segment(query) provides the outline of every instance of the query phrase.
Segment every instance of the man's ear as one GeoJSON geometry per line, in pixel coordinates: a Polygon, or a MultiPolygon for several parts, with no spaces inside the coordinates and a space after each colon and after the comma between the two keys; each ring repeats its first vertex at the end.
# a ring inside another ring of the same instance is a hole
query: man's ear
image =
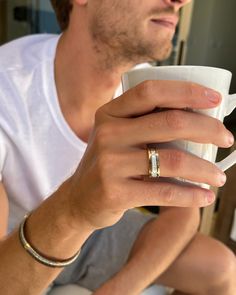
{"type": "Polygon", "coordinates": [[[78,5],[86,5],[88,2],[88,0],[74,0],[74,2],[78,5]]]}

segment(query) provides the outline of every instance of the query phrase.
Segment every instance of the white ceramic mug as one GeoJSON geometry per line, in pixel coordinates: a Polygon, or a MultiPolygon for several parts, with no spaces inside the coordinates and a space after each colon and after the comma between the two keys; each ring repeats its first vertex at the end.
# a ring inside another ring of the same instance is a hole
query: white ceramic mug
{"type": "MultiPolygon", "coordinates": [[[[218,119],[223,122],[225,116],[230,114],[236,106],[236,94],[229,95],[229,89],[232,77],[232,73],[227,70],[219,68],[198,66],[162,66],[160,67],[149,67],[131,70],[123,75],[122,80],[123,91],[126,91],[140,83],[147,80],[172,80],[191,81],[216,90],[220,92],[222,96],[222,103],[217,107],[212,109],[198,110],[193,110],[195,111],[218,119]]],[[[202,144],[181,140],[177,140],[170,143],[164,144],[165,145],[179,148],[185,150],[209,161],[215,163],[217,151],[217,146],[210,144],[202,144]]],[[[218,167],[224,171],[236,163],[236,150],[230,154],[230,155],[220,162],[216,163],[218,167]]]]}

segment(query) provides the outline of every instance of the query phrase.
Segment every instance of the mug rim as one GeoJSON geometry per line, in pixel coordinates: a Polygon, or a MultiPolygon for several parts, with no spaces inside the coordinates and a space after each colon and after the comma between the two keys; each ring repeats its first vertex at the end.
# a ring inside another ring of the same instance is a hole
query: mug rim
{"type": "Polygon", "coordinates": [[[188,69],[192,68],[205,69],[209,69],[220,72],[224,72],[228,74],[232,75],[232,72],[226,69],[218,67],[205,66],[191,65],[169,65],[165,66],[166,65],[162,66],[148,66],[141,68],[139,68],[135,69],[135,68],[130,70],[125,73],[124,74],[136,72],[140,72],[148,70],[152,70],[151,71],[156,69],[160,70],[169,69],[188,69]]]}

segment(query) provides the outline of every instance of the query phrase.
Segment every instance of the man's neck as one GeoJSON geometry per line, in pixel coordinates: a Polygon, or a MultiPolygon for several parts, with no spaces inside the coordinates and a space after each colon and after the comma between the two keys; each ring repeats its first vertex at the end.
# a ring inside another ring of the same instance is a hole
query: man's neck
{"type": "Polygon", "coordinates": [[[99,65],[99,57],[95,50],[92,46],[87,45],[92,43],[86,40],[87,36],[82,36],[80,45],[78,40],[75,40],[72,32],[66,32],[60,38],[57,49],[55,63],[55,74],[58,97],[61,109],[64,116],[69,125],[78,136],[86,142],[94,122],[94,115],[97,109],[111,100],[121,80],[121,76],[123,69],[104,70],[99,65]]]}

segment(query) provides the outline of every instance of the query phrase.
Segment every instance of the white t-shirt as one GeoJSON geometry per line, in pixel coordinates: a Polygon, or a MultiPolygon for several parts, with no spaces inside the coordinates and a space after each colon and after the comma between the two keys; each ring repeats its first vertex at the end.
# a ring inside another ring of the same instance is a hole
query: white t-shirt
{"type": "MultiPolygon", "coordinates": [[[[75,172],[87,146],[85,142],[79,139],[66,122],[59,105],[54,76],[54,62],[56,49],[60,35],[53,35],[44,34],[24,37],[4,45],[0,47],[0,179],[3,183],[9,199],[10,210],[9,221],[9,232],[17,226],[25,214],[38,207],[41,202],[55,192],[59,186],[75,172]]],[[[114,96],[115,98],[122,93],[121,84],[114,96]]],[[[146,67],[150,64],[142,64],[137,67],[146,67]]]]}
{"type": "Polygon", "coordinates": [[[9,227],[9,232],[21,221],[26,212],[33,210],[46,198],[56,191],[61,184],[74,173],[86,149],[86,144],[78,138],[68,125],[64,118],[59,105],[55,84],[54,73],[54,58],[59,36],[55,35],[36,35],[22,38],[0,47],[0,167],[1,179],[6,189],[9,199],[10,208],[9,227]]]}

